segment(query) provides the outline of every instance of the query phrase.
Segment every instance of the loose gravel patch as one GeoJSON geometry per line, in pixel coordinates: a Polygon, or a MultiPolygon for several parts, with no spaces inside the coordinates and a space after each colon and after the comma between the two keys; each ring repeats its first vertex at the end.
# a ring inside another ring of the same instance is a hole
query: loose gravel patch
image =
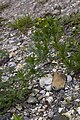
{"type": "MultiPolygon", "coordinates": [[[[28,54],[27,48],[28,48],[30,42],[31,42],[30,36],[29,32],[27,36],[22,34],[22,33],[17,30],[13,30],[12,28],[8,27],[8,23],[12,22],[13,21],[18,17],[24,16],[25,15],[30,14],[32,18],[49,15],[55,16],[59,16],[70,15],[71,13],[75,13],[79,12],[80,14],[80,1],[78,0],[30,0],[32,1],[28,0],[0,0],[0,3],[1,5],[7,3],[9,4],[9,6],[5,8],[1,13],[0,11],[0,16],[5,19],[6,19],[4,22],[4,20],[0,22],[0,48],[7,51],[9,55],[8,58],[3,59],[2,62],[0,59],[0,65],[2,69],[5,69],[6,66],[14,67],[18,69],[22,68],[25,64],[25,58],[28,54]]],[[[32,91],[29,96],[28,100],[24,101],[24,103],[19,104],[7,111],[9,113],[13,113],[22,114],[24,120],[58,120],[59,116],[60,117],[62,118],[59,120],[67,120],[67,118],[63,118],[61,114],[65,114],[64,115],[69,117],[72,120],[80,120],[80,75],[76,76],[69,74],[66,73],[67,79],[67,81],[65,85],[65,90],[56,91],[52,89],[51,90],[51,86],[50,86],[50,90],[44,86],[43,89],[40,85],[39,80],[33,80],[32,86],[30,83],[29,90],[31,90],[32,91]]],[[[0,116],[0,120],[7,119],[11,119],[12,114],[11,116],[11,114],[8,115],[7,113],[2,116],[0,116]]],[[[6,72],[5,76],[3,76],[3,79],[6,80],[10,75],[9,76],[6,72]]]]}

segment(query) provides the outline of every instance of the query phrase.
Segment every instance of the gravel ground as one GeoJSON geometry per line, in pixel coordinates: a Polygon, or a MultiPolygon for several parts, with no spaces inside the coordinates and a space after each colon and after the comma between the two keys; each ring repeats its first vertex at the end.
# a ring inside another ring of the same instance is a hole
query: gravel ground
{"type": "MultiPolygon", "coordinates": [[[[60,115],[60,113],[62,113],[70,117],[70,120],[80,120],[80,78],[76,78],[71,76],[72,75],[67,75],[67,83],[65,87],[65,91],[63,90],[57,92],[50,90],[49,92],[46,87],[44,88],[41,87],[39,81],[37,84],[35,79],[33,82],[33,87],[32,85],[29,87],[33,88],[33,93],[31,93],[27,101],[26,100],[23,104],[17,105],[15,105],[17,106],[9,111],[19,113],[17,114],[22,113],[24,117],[23,119],[26,120],[67,120],[66,118],[62,118],[60,115]]],[[[33,17],[32,18],[49,14],[58,16],[60,15],[61,16],[68,15],[74,12],[75,13],[80,12],[80,0],[4,0],[0,0],[0,4],[2,4],[6,2],[9,3],[9,7],[0,13],[0,16],[7,19],[4,23],[5,24],[9,23],[9,22],[14,20],[14,18],[18,18],[17,17],[29,14],[33,17]]],[[[1,26],[0,29],[0,39],[4,39],[0,41],[0,48],[3,49],[7,50],[9,54],[9,56],[13,56],[7,63],[8,66],[14,66],[18,69],[19,64],[24,65],[24,59],[26,55],[27,49],[23,50],[23,48],[27,48],[29,44],[30,40],[29,33],[27,36],[23,35],[17,30],[12,30],[12,29],[7,27],[1,26]]],[[[2,115],[0,119],[0,120],[4,120],[3,119],[5,116],[5,120],[10,116],[5,114],[3,117],[2,115]]],[[[5,79],[10,76],[6,76],[2,78],[5,79]]],[[[5,68],[6,64],[5,64],[1,67],[5,68]]]]}

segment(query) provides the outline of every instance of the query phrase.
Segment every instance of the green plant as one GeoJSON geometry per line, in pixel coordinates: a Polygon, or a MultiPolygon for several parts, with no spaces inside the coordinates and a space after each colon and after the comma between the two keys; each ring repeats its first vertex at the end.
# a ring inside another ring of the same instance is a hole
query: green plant
{"type": "Polygon", "coordinates": [[[22,115],[18,115],[14,114],[13,116],[13,120],[22,120],[22,115]]]}
{"type": "Polygon", "coordinates": [[[0,17],[0,27],[4,26],[6,24],[2,23],[8,19],[4,19],[3,17],[0,17]]]}
{"type": "Polygon", "coordinates": [[[21,17],[16,19],[13,23],[10,24],[10,28],[11,27],[15,29],[17,29],[23,33],[26,34],[29,28],[31,28],[33,24],[33,22],[29,15],[27,16],[21,17]]]}
{"type": "MultiPolygon", "coordinates": [[[[28,97],[29,92],[27,88],[28,84],[27,83],[27,78],[25,77],[25,73],[22,71],[18,71],[15,76],[10,78],[6,81],[3,81],[1,77],[0,84],[0,113],[2,113],[6,112],[6,110],[10,108],[10,107],[15,105],[20,99],[21,101],[28,97]]],[[[2,70],[0,73],[2,77],[2,70]]]]}
{"type": "Polygon", "coordinates": [[[79,32],[80,26],[80,16],[79,14],[75,15],[75,14],[71,16],[70,16],[65,20],[64,16],[63,18],[54,18],[54,19],[51,17],[42,18],[38,18],[36,23],[35,24],[35,31],[33,33],[32,39],[34,42],[32,50],[33,50],[37,57],[40,61],[41,62],[46,60],[47,62],[47,59],[55,59],[53,58],[52,57],[52,49],[54,48],[56,50],[57,54],[57,59],[60,59],[66,66],[69,70],[78,71],[80,71],[80,41],[76,39],[78,38],[77,37],[79,32]],[[61,42],[60,40],[62,35],[66,36],[65,35],[65,31],[64,33],[65,30],[62,28],[66,28],[66,30],[66,32],[69,27],[71,29],[71,33],[70,36],[65,39],[61,42]],[[75,30],[72,29],[74,26],[75,30]]]}
{"type": "Polygon", "coordinates": [[[80,15],[78,12],[77,14],[73,14],[65,19],[65,17],[64,17],[61,19],[62,23],[62,24],[66,30],[65,32],[70,32],[70,35],[65,39],[63,40],[65,41],[59,42],[61,41],[57,41],[57,47],[54,41],[53,44],[53,45],[58,52],[58,54],[57,54],[61,59],[64,64],[65,64],[69,71],[72,71],[70,70],[77,72],[79,72],[80,70],[80,42],[79,38],[80,24],[80,15]],[[74,26],[74,30],[73,28],[74,26]]]}
{"type": "Polygon", "coordinates": [[[7,55],[8,57],[8,55],[7,51],[0,49],[0,59],[4,59],[7,55]]]}
{"type": "Polygon", "coordinates": [[[55,42],[59,39],[60,39],[61,36],[63,32],[63,28],[60,23],[58,18],[54,18],[54,19],[51,17],[48,17],[44,18],[40,18],[36,19],[35,28],[34,32],[33,33],[32,38],[33,42],[32,51],[34,51],[34,52],[37,57],[38,61],[43,62],[43,61],[47,61],[47,60],[52,58],[52,53],[51,53],[53,49],[52,41],[54,40],[55,42]]]}

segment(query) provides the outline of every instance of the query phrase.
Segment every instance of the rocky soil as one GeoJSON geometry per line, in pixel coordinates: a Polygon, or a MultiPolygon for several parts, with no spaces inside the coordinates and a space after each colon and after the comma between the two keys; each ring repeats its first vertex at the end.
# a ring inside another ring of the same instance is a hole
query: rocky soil
{"type": "MultiPolygon", "coordinates": [[[[28,99],[23,103],[21,104],[17,104],[16,107],[10,109],[7,113],[2,116],[0,116],[0,120],[8,120],[12,119],[10,116],[9,112],[13,113],[22,114],[24,120],[68,120],[68,119],[71,120],[80,120],[80,76],[77,78],[73,77],[72,74],[66,74],[67,79],[65,83],[64,80],[61,80],[64,82],[63,87],[65,86],[65,90],[63,89],[59,91],[55,91],[55,90],[51,88],[52,80],[51,82],[52,78],[51,74],[48,74],[46,78],[46,75],[45,77],[38,80],[33,80],[33,85],[30,85],[29,89],[32,90],[31,94],[30,94],[28,99]],[[69,117],[63,117],[61,114],[62,114],[69,117]],[[46,79],[46,83],[45,81],[46,79]],[[32,89],[33,87],[33,91],[32,89]]],[[[0,61],[0,65],[2,69],[5,69],[6,66],[14,66],[17,70],[25,64],[24,61],[25,57],[28,53],[27,52],[27,48],[29,44],[30,40],[30,33],[29,31],[27,36],[26,36],[22,34],[17,30],[14,30],[8,27],[7,24],[15,19],[15,18],[29,14],[30,14],[32,18],[48,15],[57,16],[71,15],[69,14],[74,13],[80,12],[80,0],[4,0],[0,0],[0,5],[2,5],[4,3],[8,3],[9,5],[7,8],[2,11],[0,11],[0,17],[2,17],[6,19],[7,20],[2,23],[6,25],[4,26],[5,25],[0,26],[0,49],[2,49],[7,50],[7,51],[9,54],[9,59],[8,59],[5,61],[0,61]]],[[[5,80],[9,78],[9,75],[4,75],[3,78],[3,80],[5,80]]],[[[64,79],[65,78],[60,78],[63,79],[64,79]]],[[[55,86],[57,85],[52,85],[55,86]]]]}

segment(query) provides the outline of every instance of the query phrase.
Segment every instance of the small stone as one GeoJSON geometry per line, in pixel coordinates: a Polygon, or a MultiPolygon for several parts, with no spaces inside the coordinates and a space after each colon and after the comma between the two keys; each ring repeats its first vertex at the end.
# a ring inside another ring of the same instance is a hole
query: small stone
{"type": "Polygon", "coordinates": [[[50,118],[53,118],[53,114],[54,114],[51,110],[48,114],[49,119],[50,118]]]}
{"type": "Polygon", "coordinates": [[[39,114],[40,112],[44,112],[44,109],[38,109],[39,114]]]}
{"type": "Polygon", "coordinates": [[[59,108],[58,111],[60,114],[62,112],[63,108],[59,108]]]}
{"type": "Polygon", "coordinates": [[[60,14],[60,10],[56,9],[55,9],[53,13],[55,15],[59,15],[60,14]]]}
{"type": "Polygon", "coordinates": [[[21,44],[21,42],[17,43],[17,46],[20,46],[21,44]]]}
{"type": "Polygon", "coordinates": [[[5,82],[7,81],[9,77],[6,76],[2,76],[2,81],[5,82]]]}
{"type": "Polygon", "coordinates": [[[13,48],[9,51],[15,51],[19,48],[17,46],[13,46],[13,48]]]}
{"type": "Polygon", "coordinates": [[[68,82],[72,81],[72,77],[69,75],[67,75],[67,81],[70,81],[68,82]]]}
{"type": "Polygon", "coordinates": [[[41,118],[40,116],[38,120],[43,120],[42,116],[41,118]]]}
{"type": "Polygon", "coordinates": [[[14,62],[9,62],[8,66],[9,65],[11,67],[15,67],[16,65],[16,63],[14,62]]]}
{"type": "Polygon", "coordinates": [[[80,116],[80,107],[79,108],[78,106],[77,111],[80,116]]]}
{"type": "Polygon", "coordinates": [[[80,102],[80,99],[77,99],[74,101],[79,102],[80,102]]]}
{"type": "Polygon", "coordinates": [[[51,106],[51,104],[53,101],[53,97],[51,96],[47,98],[46,100],[51,106]]]}
{"type": "Polygon", "coordinates": [[[50,74],[48,74],[44,77],[46,78],[44,82],[45,82],[45,85],[50,85],[52,82],[52,75],[50,74]]]}
{"type": "Polygon", "coordinates": [[[22,57],[18,57],[18,59],[16,60],[21,61],[22,59],[22,57]]]}
{"type": "Polygon", "coordinates": [[[77,92],[80,88],[80,86],[78,85],[77,86],[76,84],[75,89],[77,92]]]}
{"type": "Polygon", "coordinates": [[[40,93],[41,94],[45,95],[46,91],[45,93],[45,90],[41,90],[40,93]]]}
{"type": "Polygon", "coordinates": [[[17,63],[16,70],[17,71],[23,68],[23,65],[19,63],[18,65],[17,63]]]}
{"type": "Polygon", "coordinates": [[[31,120],[26,116],[25,117],[24,115],[23,120],[31,120]]]}
{"type": "Polygon", "coordinates": [[[9,58],[14,57],[15,56],[15,52],[11,52],[10,54],[9,52],[9,58]]]}
{"type": "Polygon", "coordinates": [[[56,88],[55,89],[55,90],[59,90],[64,88],[65,86],[65,82],[66,78],[65,75],[59,72],[54,72],[53,78],[52,87],[56,88]]]}
{"type": "Polygon", "coordinates": [[[16,108],[11,108],[13,109],[8,110],[8,112],[15,113],[16,112],[16,108]]]}
{"type": "Polygon", "coordinates": [[[28,89],[31,90],[32,88],[32,86],[29,86],[28,89]]]}
{"type": "Polygon", "coordinates": [[[52,87],[51,85],[46,86],[45,84],[45,88],[47,91],[51,91],[52,87]]]}
{"type": "MultiPolygon", "coordinates": [[[[40,86],[42,89],[45,85],[46,86],[51,85],[52,81],[52,77],[51,74],[47,74],[47,75],[44,76],[46,77],[41,77],[41,79],[39,81],[40,86]]],[[[49,86],[49,87],[50,87],[51,86],[49,86]]]]}
{"type": "Polygon", "coordinates": [[[27,101],[29,103],[30,103],[34,104],[38,102],[38,101],[35,97],[31,96],[30,96],[27,101]]]}
{"type": "Polygon", "coordinates": [[[49,97],[50,96],[49,92],[46,92],[45,96],[49,97]]]}
{"type": "Polygon", "coordinates": [[[17,103],[16,109],[20,111],[22,110],[22,106],[18,104],[17,103]]]}
{"type": "Polygon", "coordinates": [[[40,87],[43,88],[44,86],[44,82],[45,78],[43,76],[39,81],[40,87]]]}

